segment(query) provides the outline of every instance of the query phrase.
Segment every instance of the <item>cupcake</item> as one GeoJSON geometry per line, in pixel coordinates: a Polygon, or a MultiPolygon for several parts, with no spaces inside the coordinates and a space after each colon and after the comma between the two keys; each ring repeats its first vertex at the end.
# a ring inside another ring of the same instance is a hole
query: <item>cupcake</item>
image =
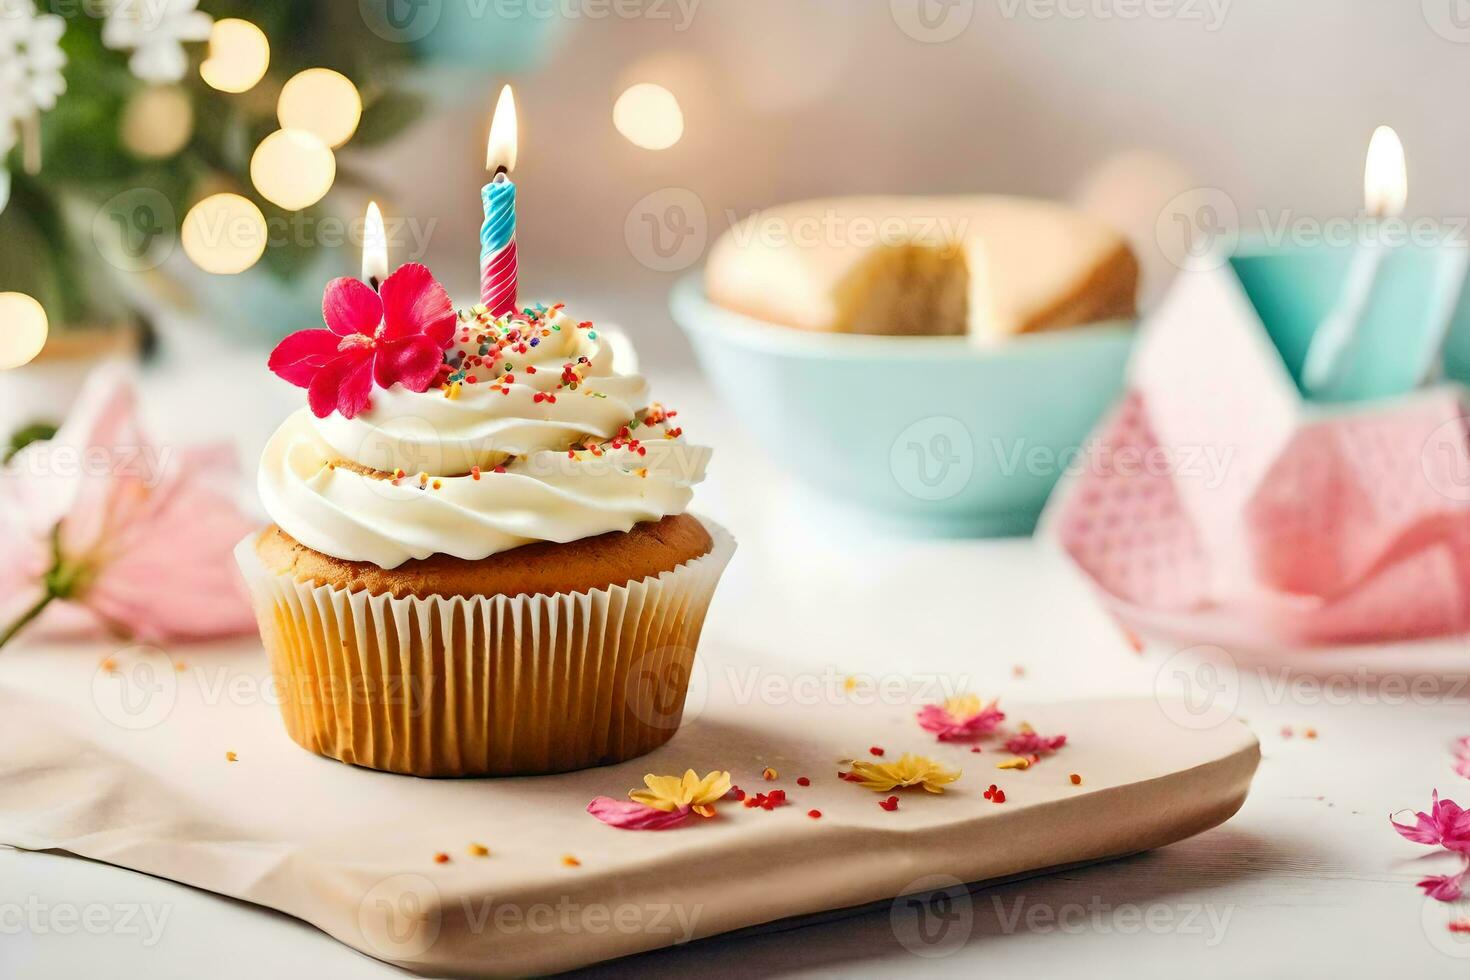
{"type": "Polygon", "coordinates": [[[628,760],[660,746],[677,731],[704,616],[735,543],[723,529],[686,512],[711,453],[686,441],[674,413],[654,402],[644,378],[616,372],[611,348],[592,323],[570,318],[560,304],[493,318],[482,307],[456,314],[445,291],[421,265],[399,269],[378,291],[350,278],[330,283],[323,305],[328,328],[289,336],[272,355],[271,370],[308,391],[308,405],[288,418],[271,439],[261,461],[258,491],[273,523],[238,548],[272,666],[287,732],[302,747],[346,763],[421,776],[508,775],[559,772],[628,760]]]}

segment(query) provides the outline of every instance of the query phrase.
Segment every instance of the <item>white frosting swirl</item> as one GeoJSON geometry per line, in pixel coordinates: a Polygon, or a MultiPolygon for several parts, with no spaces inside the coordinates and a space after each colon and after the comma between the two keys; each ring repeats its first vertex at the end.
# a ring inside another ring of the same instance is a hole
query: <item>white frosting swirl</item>
{"type": "Polygon", "coordinates": [[[466,381],[453,390],[434,388],[419,394],[398,386],[373,392],[372,407],[350,420],[336,414],[317,420],[305,408],[288,418],[266,447],[259,474],[259,491],[268,514],[284,531],[309,548],[343,560],[369,562],[386,569],[439,553],[473,561],[535,541],[567,542],[684,512],[711,452],[683,441],[677,428],[651,403],[644,378],[616,373],[606,339],[557,312],[536,325],[535,347],[522,334],[508,344],[493,324],[461,323],[457,347],[472,359],[459,368],[466,381]],[[473,360],[488,348],[487,364],[473,360]]]}

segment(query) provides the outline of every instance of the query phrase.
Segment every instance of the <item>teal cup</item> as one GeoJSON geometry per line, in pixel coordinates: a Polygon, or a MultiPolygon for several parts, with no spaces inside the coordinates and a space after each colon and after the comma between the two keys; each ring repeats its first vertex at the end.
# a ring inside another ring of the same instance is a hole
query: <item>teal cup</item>
{"type": "Polygon", "coordinates": [[[1124,370],[1136,335],[1131,320],[1018,337],[998,346],[982,347],[957,337],[902,337],[812,333],[755,320],[709,302],[697,273],[678,283],[671,297],[673,317],[689,337],[702,367],[723,400],[758,445],[795,477],[838,500],[859,506],[883,522],[915,533],[943,536],[1011,536],[1031,533],[1057,479],[1079,464],[1090,431],[1124,391],[1124,370]]]}
{"type": "Polygon", "coordinates": [[[1446,377],[1464,383],[1470,379],[1470,250],[1460,246],[1406,244],[1387,253],[1373,282],[1372,301],[1365,310],[1356,347],[1334,396],[1310,397],[1302,386],[1303,369],[1314,335],[1343,294],[1354,252],[1350,249],[1300,246],[1269,246],[1259,239],[1247,238],[1229,263],[1259,317],[1265,331],[1303,397],[1315,402],[1365,402],[1399,397],[1436,378],[1440,364],[1446,377]]]}

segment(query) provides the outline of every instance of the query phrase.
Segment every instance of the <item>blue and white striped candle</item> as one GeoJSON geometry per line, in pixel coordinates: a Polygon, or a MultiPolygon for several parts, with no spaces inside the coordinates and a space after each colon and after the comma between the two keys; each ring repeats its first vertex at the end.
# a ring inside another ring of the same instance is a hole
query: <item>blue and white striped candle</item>
{"type": "Polygon", "coordinates": [[[516,186],[509,176],[515,165],[517,152],[517,124],[515,106],[510,87],[505,85],[500,96],[492,124],[487,153],[487,168],[494,173],[493,180],[482,188],[481,197],[485,219],[481,231],[481,300],[492,316],[499,317],[515,311],[518,291],[518,264],[516,234],[516,186]]]}

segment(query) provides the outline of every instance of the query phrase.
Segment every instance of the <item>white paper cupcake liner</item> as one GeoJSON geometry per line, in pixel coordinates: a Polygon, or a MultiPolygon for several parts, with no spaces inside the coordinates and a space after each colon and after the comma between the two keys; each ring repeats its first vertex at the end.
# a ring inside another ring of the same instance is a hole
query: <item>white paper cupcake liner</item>
{"type": "Polygon", "coordinates": [[[678,730],[700,632],[717,583],[735,548],[735,540],[722,527],[701,518],[714,541],[710,552],[662,574],[617,587],[587,592],[514,596],[402,598],[314,585],[266,569],[256,552],[256,534],[239,544],[235,554],[251,591],[289,735],[308,750],[352,764],[420,776],[519,775],[567,771],[632,759],[665,743],[678,730]]]}

